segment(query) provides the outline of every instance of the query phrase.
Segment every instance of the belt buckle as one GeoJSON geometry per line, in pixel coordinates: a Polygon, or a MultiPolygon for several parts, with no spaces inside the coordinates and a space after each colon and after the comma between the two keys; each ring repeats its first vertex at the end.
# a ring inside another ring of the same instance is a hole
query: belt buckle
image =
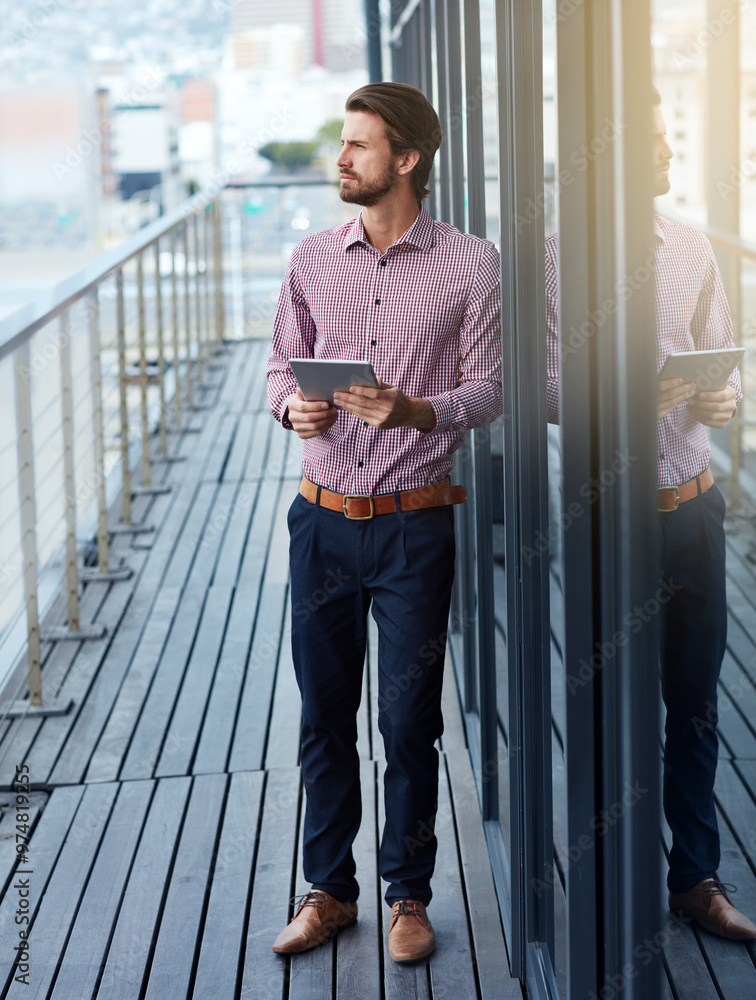
{"type": "Polygon", "coordinates": [[[371,496],[367,497],[360,495],[344,495],[342,505],[343,512],[346,518],[353,520],[369,520],[374,518],[375,512],[374,498],[371,496]],[[347,501],[350,499],[362,500],[366,499],[369,500],[370,506],[370,514],[363,516],[359,516],[349,515],[347,511],[347,501]]]}
{"type": "Polygon", "coordinates": [[[674,491],[676,495],[675,500],[675,506],[671,508],[657,506],[657,511],[662,512],[671,512],[678,509],[680,500],[679,495],[679,486],[672,486],[670,487],[664,487],[658,488],[658,492],[669,491],[674,491]]]}

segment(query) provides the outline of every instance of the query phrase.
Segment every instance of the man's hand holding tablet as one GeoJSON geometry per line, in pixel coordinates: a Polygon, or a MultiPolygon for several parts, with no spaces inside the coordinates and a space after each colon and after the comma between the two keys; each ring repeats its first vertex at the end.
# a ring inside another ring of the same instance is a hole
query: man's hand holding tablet
{"type": "Polygon", "coordinates": [[[408,396],[399,389],[378,378],[369,363],[337,360],[292,359],[288,361],[300,384],[297,393],[287,398],[288,420],[299,437],[304,439],[321,435],[338,420],[338,409],[343,409],[353,414],[365,423],[380,429],[411,427],[426,432],[432,430],[436,423],[435,413],[428,399],[408,396]]]}
{"type": "Polygon", "coordinates": [[[669,355],[658,375],[658,393],[657,418],[661,418],[687,400],[690,414],[701,423],[712,428],[724,428],[736,411],[736,390],[726,382],[744,353],[743,348],[706,351],[683,352],[669,355]]]}

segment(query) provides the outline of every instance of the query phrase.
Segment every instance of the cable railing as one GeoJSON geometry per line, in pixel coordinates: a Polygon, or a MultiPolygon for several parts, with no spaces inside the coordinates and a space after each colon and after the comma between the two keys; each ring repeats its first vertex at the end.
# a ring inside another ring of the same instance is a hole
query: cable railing
{"type": "Polygon", "coordinates": [[[170,453],[169,435],[190,432],[186,421],[197,400],[211,356],[223,344],[225,315],[223,284],[221,195],[195,195],[171,214],[157,219],[38,300],[0,320],[0,454],[4,476],[0,488],[0,682],[4,715],[45,714],[67,710],[49,691],[43,703],[41,664],[45,642],[102,638],[103,626],[81,620],[80,589],[83,582],[127,580],[132,569],[111,561],[110,542],[114,534],[151,532],[151,526],[134,519],[134,497],[166,492],[171,488],[155,484],[154,465],[181,459],[170,453]],[[60,591],[62,579],[65,598],[65,624],[43,633],[40,625],[60,591]],[[109,508],[120,495],[120,521],[109,522],[109,508]],[[96,539],[96,561],[84,559],[85,545],[96,539]],[[27,685],[27,695],[9,703],[27,685]]]}

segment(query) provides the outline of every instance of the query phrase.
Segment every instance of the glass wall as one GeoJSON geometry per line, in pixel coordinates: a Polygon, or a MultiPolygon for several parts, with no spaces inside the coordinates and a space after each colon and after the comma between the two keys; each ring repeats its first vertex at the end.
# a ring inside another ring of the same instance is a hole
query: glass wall
{"type": "Polygon", "coordinates": [[[391,77],[421,87],[438,109],[446,139],[437,160],[433,210],[437,217],[496,243],[502,262],[503,419],[472,434],[457,456],[455,476],[467,485],[472,501],[457,510],[458,564],[450,646],[465,713],[469,745],[512,968],[534,998],[606,996],[606,984],[619,981],[626,997],[657,996],[659,964],[653,962],[624,977],[634,943],[659,928],[656,894],[640,897],[632,880],[658,881],[658,719],[645,694],[657,683],[655,634],[651,628],[602,656],[633,598],[648,590],[651,561],[638,539],[653,526],[654,426],[647,392],[629,394],[627,385],[641,383],[653,366],[653,295],[649,285],[613,311],[598,339],[591,336],[591,320],[624,274],[646,259],[651,229],[650,150],[647,92],[651,82],[650,11],[647,3],[549,0],[394,0],[388,37],[391,77]],[[545,239],[553,233],[561,279],[556,318],[560,330],[586,329],[580,349],[563,359],[557,424],[547,422],[545,239]],[[651,791],[640,804],[601,826],[596,819],[618,802],[630,777],[651,791]],[[638,457],[640,471],[599,489],[622,448],[638,457]],[[646,333],[630,342],[626,331],[640,328],[646,333]]]}

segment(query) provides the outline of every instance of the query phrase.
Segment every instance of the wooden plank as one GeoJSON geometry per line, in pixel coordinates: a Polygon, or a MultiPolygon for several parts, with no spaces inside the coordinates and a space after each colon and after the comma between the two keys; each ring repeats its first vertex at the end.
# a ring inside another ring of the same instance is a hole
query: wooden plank
{"type": "Polygon", "coordinates": [[[184,673],[179,694],[154,774],[159,777],[175,774],[189,773],[222,643],[233,590],[225,587],[211,587],[208,591],[191,657],[184,673]]]}
{"type": "Polygon", "coordinates": [[[265,768],[295,766],[299,761],[299,754],[301,719],[301,698],[294,670],[290,640],[290,609],[287,602],[286,614],[282,636],[282,642],[278,664],[268,738],[265,754],[265,768]]]}
{"type": "Polygon", "coordinates": [[[467,746],[465,729],[462,714],[462,707],[454,669],[450,652],[447,650],[444,663],[429,663],[426,669],[443,669],[444,675],[442,694],[442,708],[444,727],[441,744],[445,752],[465,751],[467,746]]]}
{"type": "MultiPolygon", "coordinates": [[[[207,704],[192,770],[194,774],[220,772],[226,770],[240,701],[243,682],[250,651],[255,620],[254,611],[249,605],[244,594],[237,590],[233,596],[231,610],[218,665],[207,704]]],[[[258,689],[255,704],[259,704],[262,709],[268,700],[263,689],[258,689]]],[[[264,740],[264,729],[267,719],[267,715],[260,717],[263,722],[263,731],[259,733],[260,741],[264,740]]],[[[262,759],[262,748],[259,757],[260,763],[262,759]]],[[[251,726],[252,735],[256,730],[251,726]]]]}
{"type": "Polygon", "coordinates": [[[259,498],[255,509],[253,524],[247,537],[237,583],[240,588],[248,588],[258,586],[263,574],[270,545],[271,529],[278,501],[279,487],[277,483],[263,482],[260,487],[259,498]]]}
{"type": "Polygon", "coordinates": [[[205,899],[227,781],[226,775],[203,775],[193,779],[193,784],[165,903],[150,969],[144,1000],[163,1000],[167,997],[185,997],[188,992],[196,950],[198,946],[205,899]]]}
{"type": "MultiPolygon", "coordinates": [[[[21,761],[28,763],[37,783],[46,782],[62,745],[74,722],[76,713],[75,709],[65,716],[52,716],[45,719],[19,719],[12,722],[4,737],[0,762],[0,785],[10,785],[14,778],[16,762],[21,761]]],[[[43,670],[43,691],[46,696],[52,692],[74,701],[75,706],[79,706],[86,697],[93,677],[103,661],[111,639],[107,637],[84,645],[68,642],[56,644],[58,650],[68,648],[68,655],[54,653],[46,665],[43,670]],[[65,666],[65,677],[56,676],[57,669],[65,666]]],[[[123,582],[111,585],[106,602],[99,608],[98,619],[108,628],[111,635],[121,619],[130,594],[130,584],[123,582]]],[[[144,561],[144,555],[135,553],[132,561],[136,572],[144,561]]]]}
{"type": "MultiPolygon", "coordinates": [[[[430,1000],[428,965],[427,960],[412,964],[402,965],[395,963],[391,958],[388,951],[388,934],[392,911],[384,901],[380,907],[381,931],[383,947],[383,964],[384,992],[386,1000],[430,1000]]],[[[377,764],[378,794],[378,831],[379,843],[385,823],[385,797],[383,793],[385,762],[380,760],[377,764]]],[[[386,882],[381,879],[381,895],[385,900],[386,882]]],[[[429,912],[429,917],[436,930],[433,914],[429,912]]],[[[437,863],[436,869],[440,874],[441,868],[437,863]]]]}
{"type": "Polygon", "coordinates": [[[164,588],[158,595],[148,623],[126,674],[109,718],[95,748],[85,775],[85,782],[114,780],[118,777],[119,771],[162,654],[180,596],[180,588],[164,588]]]}
{"type": "Polygon", "coordinates": [[[209,488],[215,490],[206,521],[198,535],[183,539],[183,544],[194,547],[195,557],[186,585],[189,589],[208,585],[212,579],[224,536],[230,525],[234,516],[237,487],[236,483],[221,483],[217,488],[212,484],[203,484],[203,488],[209,488]]]}
{"type": "Polygon", "coordinates": [[[187,517],[176,540],[176,545],[161,582],[161,586],[184,586],[189,576],[196,554],[192,540],[199,537],[206,522],[217,488],[211,483],[197,485],[187,517]]]}
{"type": "MultiPolygon", "coordinates": [[[[173,623],[163,622],[162,627],[170,626],[170,632],[129,745],[119,776],[123,780],[152,776],[163,745],[166,730],[181,683],[200,619],[205,595],[203,591],[187,591],[183,595],[173,623]]],[[[161,625],[156,622],[156,630],[161,625]]]]}
{"type": "MultiPolygon", "coordinates": [[[[233,734],[229,767],[230,771],[258,769],[263,767],[273,693],[275,685],[280,643],[290,644],[289,634],[282,637],[288,589],[282,584],[270,584],[263,589],[255,621],[255,628],[250,655],[244,674],[243,688],[233,734]]],[[[290,763],[296,765],[296,759],[290,763]]]]}
{"type": "Polygon", "coordinates": [[[336,940],[336,981],[335,1000],[382,1000],[381,937],[380,911],[384,904],[379,895],[377,881],[374,874],[377,870],[376,801],[377,792],[375,766],[372,761],[362,760],[360,766],[360,777],[362,797],[362,822],[353,847],[360,889],[358,904],[358,921],[355,926],[339,934],[336,940]]]}
{"type": "MultiPolygon", "coordinates": [[[[0,951],[0,991],[11,981],[16,954],[11,943],[17,943],[19,926],[34,929],[33,923],[49,880],[54,869],[67,832],[85,791],[82,787],[69,786],[55,790],[46,806],[29,842],[28,865],[19,865],[20,869],[32,868],[34,881],[30,884],[29,909],[30,924],[18,925],[15,921],[16,912],[19,907],[19,894],[11,885],[0,903],[0,938],[9,945],[0,951]]],[[[25,876],[19,871],[20,878],[25,876]]]]}
{"type": "MultiPolygon", "coordinates": [[[[130,782],[120,786],[97,856],[61,960],[51,997],[57,1000],[67,1000],[74,997],[86,1000],[93,997],[126,881],[130,872],[137,843],[154,789],[154,782],[130,782]]],[[[46,995],[42,987],[46,977],[40,979],[36,962],[37,935],[35,926],[34,982],[41,996],[46,995]]],[[[60,915],[56,910],[48,916],[64,933],[67,929],[60,921],[60,915]]],[[[77,814],[74,831],[78,828],[80,818],[77,814]]]]}
{"type": "Polygon", "coordinates": [[[241,1000],[282,1000],[292,959],[272,953],[272,943],[291,918],[291,899],[296,846],[297,824],[300,795],[300,774],[298,768],[268,771],[264,794],[262,822],[254,875],[242,975],[241,1000]]]}
{"type": "Polygon", "coordinates": [[[16,801],[16,792],[12,790],[0,792],[0,899],[7,890],[8,884],[13,878],[18,858],[16,847],[16,819],[17,811],[22,809],[28,813],[29,833],[33,834],[43,810],[49,799],[49,793],[32,790],[27,793],[28,804],[16,801]]]}
{"type": "Polygon", "coordinates": [[[466,916],[466,908],[452,817],[448,777],[442,767],[439,783],[439,820],[435,826],[438,839],[437,870],[444,876],[433,881],[434,898],[428,912],[436,932],[437,946],[429,961],[431,982],[434,1000],[476,1000],[477,995],[471,944],[466,916]]]}
{"type": "MultiPolygon", "coordinates": [[[[332,991],[335,963],[335,939],[330,939],[315,949],[290,957],[290,975],[288,1000],[332,1000],[332,991]]],[[[305,879],[303,871],[302,850],[303,833],[305,810],[303,800],[300,818],[296,868],[295,897],[302,897],[312,887],[305,879]]],[[[345,936],[354,931],[354,926],[339,932],[345,936]]]]}
{"type": "Polygon", "coordinates": [[[277,479],[281,474],[284,468],[278,460],[278,453],[272,454],[271,444],[280,429],[274,418],[269,413],[261,413],[258,418],[244,471],[244,479],[256,479],[265,475],[277,479]]]}
{"type": "Polygon", "coordinates": [[[251,890],[254,853],[257,842],[264,774],[259,772],[239,772],[232,777],[213,871],[209,902],[203,929],[197,971],[191,995],[198,1000],[211,997],[215,1000],[235,1000],[242,952],[245,939],[245,917],[248,897],[251,890]]]}
{"type": "Polygon", "coordinates": [[[225,413],[222,418],[218,435],[214,442],[213,448],[208,461],[202,473],[202,480],[209,482],[218,482],[221,478],[225,464],[232,446],[238,418],[237,414],[225,413]]]}
{"type": "MultiPolygon", "coordinates": [[[[191,783],[188,777],[160,780],[155,792],[118,915],[97,995],[112,1000],[132,1000],[140,996],[170,869],[191,783]]],[[[166,996],[176,996],[169,991],[166,996]]]]}
{"type": "Polygon", "coordinates": [[[263,526],[264,516],[258,521],[256,517],[259,506],[260,486],[258,482],[240,482],[234,499],[233,507],[229,514],[229,525],[222,538],[213,576],[213,584],[235,586],[238,577],[247,540],[252,532],[263,531],[266,537],[268,533],[267,525],[263,526]]]}
{"type": "MultiPolygon", "coordinates": [[[[674,921],[667,913],[667,918],[658,940],[664,947],[664,959],[679,1000],[721,1000],[710,974],[691,927],[674,921]]],[[[654,950],[647,947],[643,954],[645,959],[645,952],[654,950]]],[[[659,946],[652,942],[654,948],[659,946]]],[[[648,962],[653,961],[649,955],[648,962]]]]}
{"type": "Polygon", "coordinates": [[[468,752],[463,751],[445,753],[445,761],[449,779],[466,897],[475,955],[481,1000],[521,1000],[522,991],[518,980],[512,979],[507,960],[507,951],[480,812],[475,781],[468,752]]]}
{"type": "Polygon", "coordinates": [[[265,418],[260,415],[248,412],[239,414],[236,433],[223,473],[223,480],[227,482],[236,482],[244,478],[244,471],[247,461],[250,443],[257,425],[265,418]]]}

